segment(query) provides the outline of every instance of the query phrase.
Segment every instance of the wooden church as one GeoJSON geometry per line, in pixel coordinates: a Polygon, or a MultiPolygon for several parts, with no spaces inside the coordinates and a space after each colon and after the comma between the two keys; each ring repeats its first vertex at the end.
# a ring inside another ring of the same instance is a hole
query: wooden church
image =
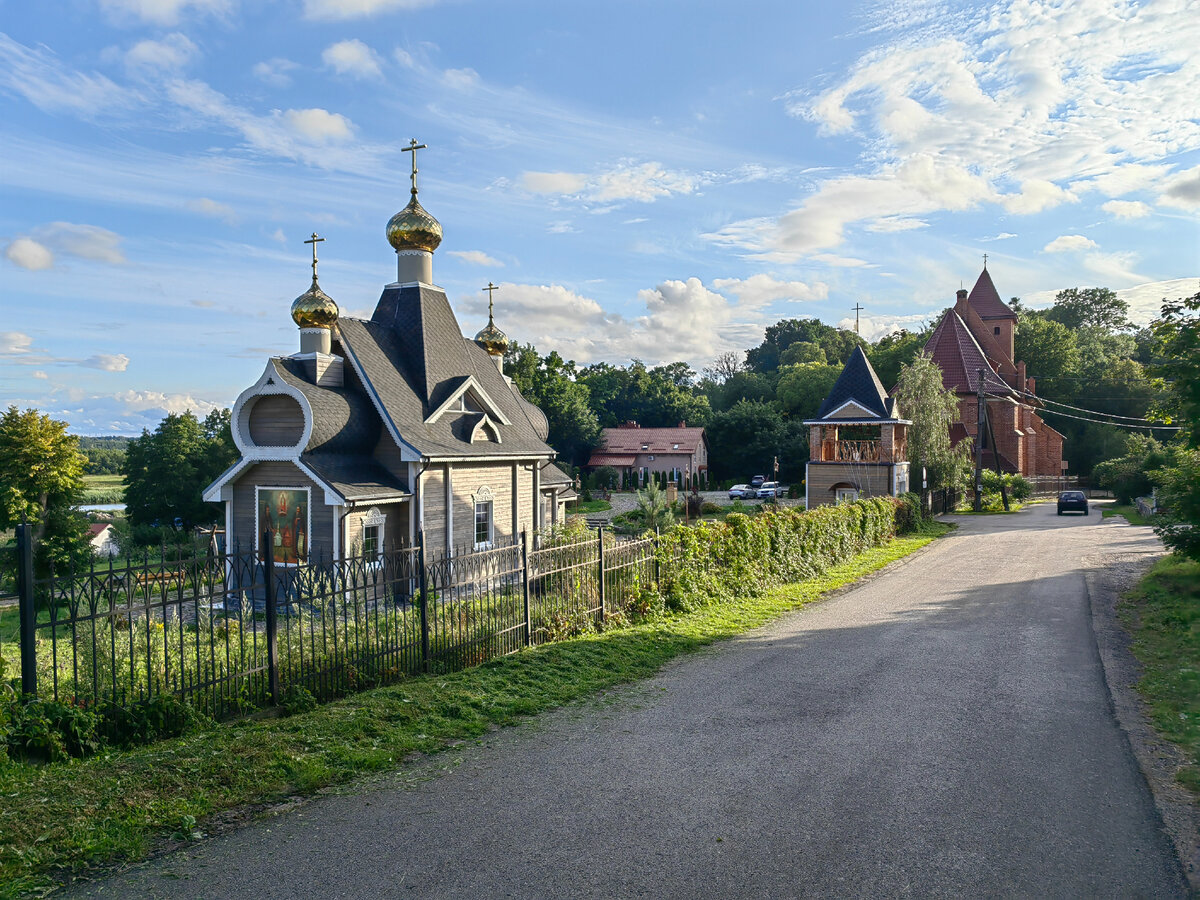
{"type": "Polygon", "coordinates": [[[275,562],[288,565],[318,557],[380,556],[389,549],[413,545],[421,531],[427,548],[449,554],[487,548],[529,530],[532,534],[559,521],[567,498],[574,497],[569,478],[553,464],[546,415],[523,398],[501,369],[508,340],[489,314],[489,324],[472,340],[464,338],[444,290],[433,283],[432,258],[443,237],[440,223],[418,203],[414,140],[411,199],[387,224],[386,236],[397,256],[397,279],[384,287],[370,320],[347,317],[318,285],[315,233],[311,286],[292,303],[291,315],[299,330],[299,352],[269,359],[260,378],[239,396],[232,410],[233,437],[242,457],[205,490],[204,500],[224,503],[227,546],[258,550],[263,532],[271,529],[275,562]]]}
{"type": "Polygon", "coordinates": [[[804,422],[810,428],[810,459],[806,465],[806,509],[878,496],[897,496],[909,490],[909,464],[906,460],[907,427],[911,422],[900,417],[895,398],[888,395],[861,347],[856,347],[815,418],[804,422]]]}

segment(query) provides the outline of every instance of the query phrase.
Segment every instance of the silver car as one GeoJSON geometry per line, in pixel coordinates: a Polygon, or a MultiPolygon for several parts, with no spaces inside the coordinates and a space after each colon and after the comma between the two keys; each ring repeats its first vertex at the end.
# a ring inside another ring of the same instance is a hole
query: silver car
{"type": "Polygon", "coordinates": [[[756,496],[760,499],[776,498],[786,493],[787,489],[786,487],[777,482],[764,482],[760,488],[758,488],[756,496]]]}

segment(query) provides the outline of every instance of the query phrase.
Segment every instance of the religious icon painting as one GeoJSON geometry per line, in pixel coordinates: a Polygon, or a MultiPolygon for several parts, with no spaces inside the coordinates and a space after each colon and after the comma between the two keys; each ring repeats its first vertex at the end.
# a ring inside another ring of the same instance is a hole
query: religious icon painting
{"type": "Polygon", "coordinates": [[[257,532],[261,541],[264,530],[270,530],[274,562],[280,564],[296,564],[306,561],[309,548],[309,489],[259,487],[257,532]]]}

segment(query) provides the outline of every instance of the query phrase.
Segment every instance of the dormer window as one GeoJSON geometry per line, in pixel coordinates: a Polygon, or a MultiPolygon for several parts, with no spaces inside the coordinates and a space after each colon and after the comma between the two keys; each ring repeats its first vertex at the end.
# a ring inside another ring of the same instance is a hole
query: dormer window
{"type": "Polygon", "coordinates": [[[641,448],[644,452],[649,450],[649,445],[647,444],[642,444],[641,448]]]}
{"type": "Polygon", "coordinates": [[[678,443],[674,443],[672,446],[674,450],[679,450],[679,445],[678,443]]]}

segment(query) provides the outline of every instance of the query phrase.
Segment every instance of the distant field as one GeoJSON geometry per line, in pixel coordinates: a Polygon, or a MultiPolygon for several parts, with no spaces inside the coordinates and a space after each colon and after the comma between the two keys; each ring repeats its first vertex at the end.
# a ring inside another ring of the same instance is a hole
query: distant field
{"type": "Polygon", "coordinates": [[[119,488],[123,490],[125,486],[124,476],[120,475],[83,475],[85,489],[106,488],[119,488]]]}

